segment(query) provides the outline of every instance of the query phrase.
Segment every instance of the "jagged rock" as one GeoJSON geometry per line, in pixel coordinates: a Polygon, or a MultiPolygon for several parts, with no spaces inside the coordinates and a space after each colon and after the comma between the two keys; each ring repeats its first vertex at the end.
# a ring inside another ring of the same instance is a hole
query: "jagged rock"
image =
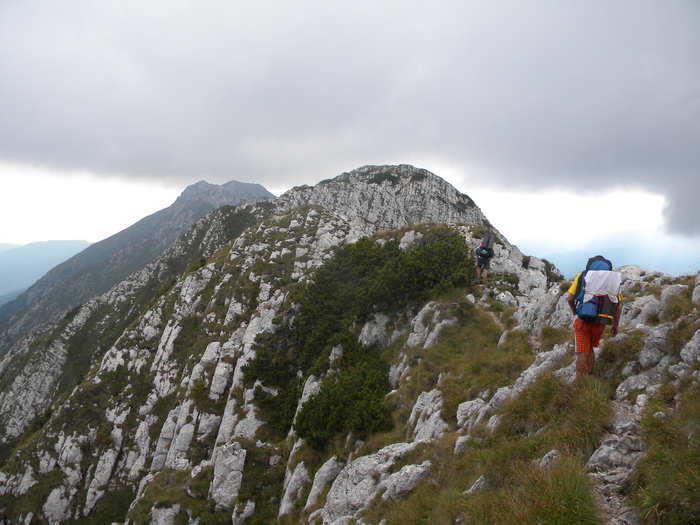
{"type": "Polygon", "coordinates": [[[466,495],[485,490],[486,486],[486,482],[483,475],[478,478],[470,488],[463,492],[464,495],[466,495]]]}
{"type": "Polygon", "coordinates": [[[620,321],[621,325],[625,326],[643,326],[651,319],[657,319],[661,311],[661,302],[653,296],[644,296],[635,299],[631,303],[623,305],[623,309],[620,321]]]}
{"type": "Polygon", "coordinates": [[[558,450],[553,450],[549,452],[538,461],[539,466],[543,468],[548,468],[560,460],[561,456],[558,450]]]}
{"type": "Polygon", "coordinates": [[[431,461],[427,460],[418,465],[406,465],[400,471],[390,475],[381,481],[377,489],[379,491],[385,490],[381,496],[384,501],[394,502],[404,498],[414,489],[418,482],[428,476],[431,471],[431,461]]]}
{"type": "Polygon", "coordinates": [[[441,438],[448,426],[448,425],[441,417],[441,413],[443,404],[442,399],[442,394],[440,390],[436,389],[429,392],[424,392],[420,394],[414,406],[408,421],[409,425],[413,426],[413,441],[427,441],[441,438]]]}
{"type": "Polygon", "coordinates": [[[651,384],[650,376],[641,374],[630,377],[624,381],[617,387],[615,397],[618,400],[626,398],[631,391],[644,390],[651,384]]]}
{"type": "Polygon", "coordinates": [[[642,327],[646,334],[644,346],[637,358],[638,361],[643,368],[648,368],[657,365],[667,353],[668,339],[669,330],[673,327],[671,323],[664,323],[660,325],[652,328],[642,327]]]}
{"type": "Polygon", "coordinates": [[[191,467],[187,457],[195,431],[195,426],[192,422],[184,424],[178,431],[175,438],[172,442],[167,454],[165,464],[165,468],[177,470],[184,470],[191,467]]]}
{"type": "Polygon", "coordinates": [[[696,305],[700,306],[700,273],[698,273],[695,278],[695,286],[693,290],[692,297],[692,303],[696,305]]]}
{"type": "Polygon", "coordinates": [[[284,494],[279,508],[278,516],[283,516],[292,512],[294,503],[298,500],[305,485],[311,482],[306,468],[303,461],[301,461],[296,466],[290,477],[285,481],[284,494]]]}
{"type": "Polygon", "coordinates": [[[661,311],[664,311],[668,305],[669,301],[675,296],[682,294],[688,290],[688,286],[679,284],[675,284],[668,286],[662,290],[660,298],[661,307],[661,311]]]}
{"type": "Polygon", "coordinates": [[[68,489],[64,486],[60,486],[51,491],[46,501],[42,507],[42,511],[49,524],[53,525],[57,525],[69,519],[71,515],[71,511],[70,507],[72,498],[73,495],[66,494],[68,489]]]}
{"type": "MultiPolygon", "coordinates": [[[[314,375],[310,375],[306,381],[295,413],[294,420],[295,421],[301,409],[306,402],[313,396],[320,392],[321,385],[321,381],[314,375]]],[[[290,429],[290,433],[292,432],[290,429]]]]}
{"type": "Polygon", "coordinates": [[[680,353],[680,356],[683,361],[689,365],[692,365],[700,361],[700,328],[694,334],[690,341],[686,343],[680,353]]]}
{"type": "Polygon", "coordinates": [[[214,462],[214,477],[210,487],[209,497],[215,502],[215,507],[218,511],[230,509],[235,502],[239,491],[243,476],[243,471],[246,455],[246,450],[241,447],[240,443],[236,442],[218,447],[215,461],[214,462]]]}
{"type": "Polygon", "coordinates": [[[256,507],[255,502],[251,501],[246,501],[248,502],[236,504],[232,518],[232,525],[243,525],[246,519],[250,518],[254,513],[256,507]]]}
{"type": "Polygon", "coordinates": [[[118,458],[119,453],[119,449],[109,448],[101,455],[99,460],[92,480],[88,488],[85,505],[83,511],[83,515],[86,516],[90,513],[96,504],[104,495],[106,491],[106,487],[118,458]]]}
{"type": "Polygon", "coordinates": [[[38,483],[34,476],[35,472],[32,466],[28,465],[22,476],[19,478],[19,482],[15,490],[11,491],[14,496],[20,496],[26,494],[29,490],[32,487],[38,483]]]}
{"type": "Polygon", "coordinates": [[[376,453],[355,459],[342,470],[333,483],[327,497],[325,506],[310,517],[310,522],[320,517],[325,525],[340,519],[352,518],[369,504],[376,494],[380,487],[380,483],[390,475],[389,471],[396,461],[416,446],[414,444],[404,443],[397,443],[386,447],[376,453]]]}
{"type": "Polygon", "coordinates": [[[217,400],[226,392],[226,388],[234,368],[230,363],[223,361],[218,361],[214,374],[211,381],[208,397],[213,400],[217,400]]]}
{"type": "Polygon", "coordinates": [[[406,232],[400,241],[400,249],[406,250],[418,241],[424,237],[421,233],[414,230],[410,230],[409,232],[406,232]]]}
{"type": "Polygon", "coordinates": [[[639,438],[626,436],[607,439],[593,454],[586,465],[586,470],[590,471],[614,467],[624,467],[631,468],[643,455],[643,446],[642,442],[639,438]]]}
{"type": "Polygon", "coordinates": [[[421,346],[426,349],[434,346],[440,333],[445,328],[453,325],[458,321],[453,318],[442,318],[440,310],[435,310],[439,303],[431,302],[424,306],[411,322],[411,331],[406,344],[409,347],[421,346]]]}
{"type": "Polygon", "coordinates": [[[478,398],[462,403],[458,406],[457,417],[458,426],[467,432],[473,428],[477,424],[479,415],[487,404],[485,400],[480,398],[478,398]]]}
{"type": "Polygon", "coordinates": [[[344,463],[338,460],[336,455],[327,460],[323,465],[315,474],[312,486],[304,508],[305,511],[313,507],[318,501],[321,494],[327,485],[335,479],[344,466],[344,463]]]}
{"type": "Polygon", "coordinates": [[[381,313],[376,313],[371,321],[365,323],[359,337],[359,340],[363,345],[368,346],[372,344],[378,344],[382,346],[387,346],[391,340],[387,330],[387,324],[389,323],[390,319],[388,315],[381,313]]]}
{"type": "Polygon", "coordinates": [[[175,520],[177,515],[180,514],[181,507],[178,503],[170,507],[165,507],[161,508],[155,507],[151,509],[151,525],[175,525],[175,520]]]}

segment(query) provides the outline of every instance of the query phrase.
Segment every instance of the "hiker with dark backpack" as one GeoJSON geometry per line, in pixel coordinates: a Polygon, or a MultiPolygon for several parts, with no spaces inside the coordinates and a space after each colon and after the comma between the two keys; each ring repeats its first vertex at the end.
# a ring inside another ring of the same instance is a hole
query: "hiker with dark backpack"
{"type": "Polygon", "coordinates": [[[595,361],[594,348],[599,346],[601,337],[606,326],[610,324],[613,337],[618,334],[622,298],[620,294],[621,277],[620,273],[612,270],[612,263],[600,255],[589,259],[585,270],[577,274],[569,290],[568,297],[568,303],[575,317],[574,324],[576,363],[576,370],[577,376],[592,374],[595,361]]]}
{"type": "Polygon", "coordinates": [[[495,235],[487,233],[484,237],[481,244],[479,246],[475,251],[477,256],[477,263],[476,272],[478,281],[486,281],[491,259],[494,255],[493,245],[495,240],[495,235]]]}

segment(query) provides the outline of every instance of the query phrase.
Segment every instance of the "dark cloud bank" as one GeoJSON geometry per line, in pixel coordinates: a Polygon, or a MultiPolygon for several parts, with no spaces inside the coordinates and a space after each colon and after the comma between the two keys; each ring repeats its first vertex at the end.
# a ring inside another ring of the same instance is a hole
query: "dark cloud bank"
{"type": "Polygon", "coordinates": [[[234,179],[278,188],[317,181],[365,164],[407,162],[431,169],[429,161],[457,167],[481,183],[498,188],[538,190],[558,187],[590,192],[606,188],[642,188],[667,196],[666,220],[671,231],[700,235],[700,207],[695,203],[700,189],[700,3],[696,1],[543,2],[359,1],[348,5],[318,1],[284,2],[50,2],[13,0],[0,4],[0,159],[138,178],[159,178],[186,183],[201,179],[219,183],[234,179]]]}

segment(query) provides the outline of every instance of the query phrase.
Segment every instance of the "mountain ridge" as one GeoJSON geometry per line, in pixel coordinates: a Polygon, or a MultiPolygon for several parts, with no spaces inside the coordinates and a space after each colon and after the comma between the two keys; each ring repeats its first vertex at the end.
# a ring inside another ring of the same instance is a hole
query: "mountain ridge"
{"type": "Polygon", "coordinates": [[[526,256],[499,233],[487,286],[473,284],[473,252],[485,231],[495,231],[476,205],[435,175],[405,165],[363,167],[312,187],[298,187],[271,201],[216,209],[187,231],[157,259],[108,292],[75,309],[57,325],[18,343],[0,363],[0,418],[4,443],[17,450],[0,471],[0,506],[14,521],[168,523],[338,523],[475,522],[542,523],[507,514],[545,495],[548,523],[595,521],[604,509],[612,523],[638,523],[639,514],[621,492],[638,490],[633,471],[646,468],[640,479],[651,478],[642,453],[654,446],[650,427],[675,417],[673,393],[682,407],[700,379],[699,278],[681,280],[631,266],[623,267],[625,304],[621,333],[599,349],[598,377],[575,380],[566,282],[548,261],[526,256]],[[392,429],[369,424],[386,410],[390,413],[392,429]],[[561,478],[586,488],[570,493],[553,482],[561,478]],[[63,367],[82,359],[83,373],[72,373],[63,367]],[[612,425],[610,397],[620,410],[612,425]],[[271,412],[290,422],[276,428],[271,412]],[[524,474],[531,483],[511,484],[524,474]],[[91,348],[89,356],[79,357],[79,349],[91,348]],[[612,495],[620,506],[612,513],[612,495]]]}

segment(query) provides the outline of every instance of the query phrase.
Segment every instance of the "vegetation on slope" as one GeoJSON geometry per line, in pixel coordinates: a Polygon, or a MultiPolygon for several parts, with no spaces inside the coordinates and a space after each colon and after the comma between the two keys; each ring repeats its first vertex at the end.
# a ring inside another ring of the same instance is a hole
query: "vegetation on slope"
{"type": "Polygon", "coordinates": [[[417,245],[408,250],[402,250],[396,238],[382,240],[366,238],[337,250],[333,258],[316,272],[313,283],[301,288],[293,298],[298,307],[293,322],[282,328],[283,334],[266,340],[259,345],[257,356],[246,368],[246,377],[249,383],[260,379],[266,387],[276,387],[279,391],[275,397],[258,386],[255,397],[267,414],[266,421],[274,421],[274,430],[278,438],[285,436],[291,427],[302,384],[297,372],[301,371],[303,380],[310,375],[321,375],[331,367],[333,373],[323,379],[320,392],[305,403],[297,417],[294,430],[314,448],[323,449],[332,437],[351,433],[362,440],[370,434],[391,428],[390,412],[383,398],[389,392],[388,365],[377,347],[365,347],[357,341],[358,328],[378,312],[394,312],[418,305],[442,291],[469,285],[474,278],[474,260],[463,236],[445,227],[427,229],[424,236],[417,245]],[[330,359],[333,349],[341,349],[342,355],[331,366],[330,359]]]}

